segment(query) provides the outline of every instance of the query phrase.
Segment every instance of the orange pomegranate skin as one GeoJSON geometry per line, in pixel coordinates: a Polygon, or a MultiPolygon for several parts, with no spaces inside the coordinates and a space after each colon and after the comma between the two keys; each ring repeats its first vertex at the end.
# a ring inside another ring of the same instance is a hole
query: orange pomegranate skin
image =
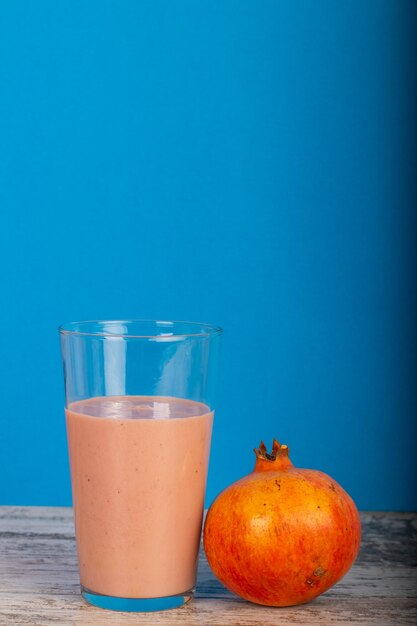
{"type": "Polygon", "coordinates": [[[289,459],[287,446],[280,446],[275,439],[272,454],[268,454],[263,443],[255,452],[257,457],[254,471],[222,491],[209,508],[204,527],[204,545],[207,559],[214,573],[227,588],[245,599],[255,603],[271,606],[289,606],[307,602],[321,594],[343,577],[352,565],[359,550],[361,530],[359,514],[353,501],[343,488],[322,471],[295,468],[289,459]]]}

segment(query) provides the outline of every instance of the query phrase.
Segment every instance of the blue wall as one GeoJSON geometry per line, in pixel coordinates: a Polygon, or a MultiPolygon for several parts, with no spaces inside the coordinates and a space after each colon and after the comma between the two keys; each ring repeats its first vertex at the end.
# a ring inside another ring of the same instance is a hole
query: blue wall
{"type": "Polygon", "coordinates": [[[63,389],[57,325],[66,320],[121,317],[189,319],[223,324],[225,331],[207,502],[227,484],[251,470],[254,460],[252,449],[263,437],[269,445],[274,435],[290,446],[294,463],[330,472],[365,509],[417,509],[415,476],[417,452],[415,377],[416,300],[413,261],[416,66],[412,43],[417,22],[414,1],[229,1],[21,1],[7,0],[0,4],[0,328],[0,465],[0,504],[70,504],[70,492],[63,413],[63,389]]]}

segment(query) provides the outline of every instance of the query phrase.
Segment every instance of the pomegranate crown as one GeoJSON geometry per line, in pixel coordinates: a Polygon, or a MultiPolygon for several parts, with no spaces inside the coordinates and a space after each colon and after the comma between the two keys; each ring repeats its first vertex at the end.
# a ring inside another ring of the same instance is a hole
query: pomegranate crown
{"type": "Polygon", "coordinates": [[[259,448],[254,448],[254,451],[257,458],[269,461],[275,461],[279,457],[288,457],[289,453],[289,449],[287,445],[283,444],[282,446],[274,437],[272,449],[271,453],[268,453],[267,449],[263,441],[261,441],[259,448]]]}

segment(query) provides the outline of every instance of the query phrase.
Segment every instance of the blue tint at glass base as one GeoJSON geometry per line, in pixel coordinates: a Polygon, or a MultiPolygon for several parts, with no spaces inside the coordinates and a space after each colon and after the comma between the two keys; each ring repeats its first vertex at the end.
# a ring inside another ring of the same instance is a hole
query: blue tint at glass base
{"type": "Polygon", "coordinates": [[[86,601],[95,606],[104,609],[127,612],[147,612],[160,611],[177,608],[183,605],[190,600],[191,596],[182,594],[158,598],[125,598],[96,594],[81,587],[81,592],[86,601]]]}

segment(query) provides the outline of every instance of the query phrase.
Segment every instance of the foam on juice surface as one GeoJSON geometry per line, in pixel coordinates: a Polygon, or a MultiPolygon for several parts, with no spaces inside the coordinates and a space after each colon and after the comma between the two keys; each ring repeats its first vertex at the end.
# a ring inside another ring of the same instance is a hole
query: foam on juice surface
{"type": "Polygon", "coordinates": [[[205,404],[189,400],[178,398],[151,396],[106,396],[83,400],[70,404],[69,411],[80,413],[85,415],[118,419],[154,419],[181,418],[192,417],[205,414],[210,411],[205,404]]]}

